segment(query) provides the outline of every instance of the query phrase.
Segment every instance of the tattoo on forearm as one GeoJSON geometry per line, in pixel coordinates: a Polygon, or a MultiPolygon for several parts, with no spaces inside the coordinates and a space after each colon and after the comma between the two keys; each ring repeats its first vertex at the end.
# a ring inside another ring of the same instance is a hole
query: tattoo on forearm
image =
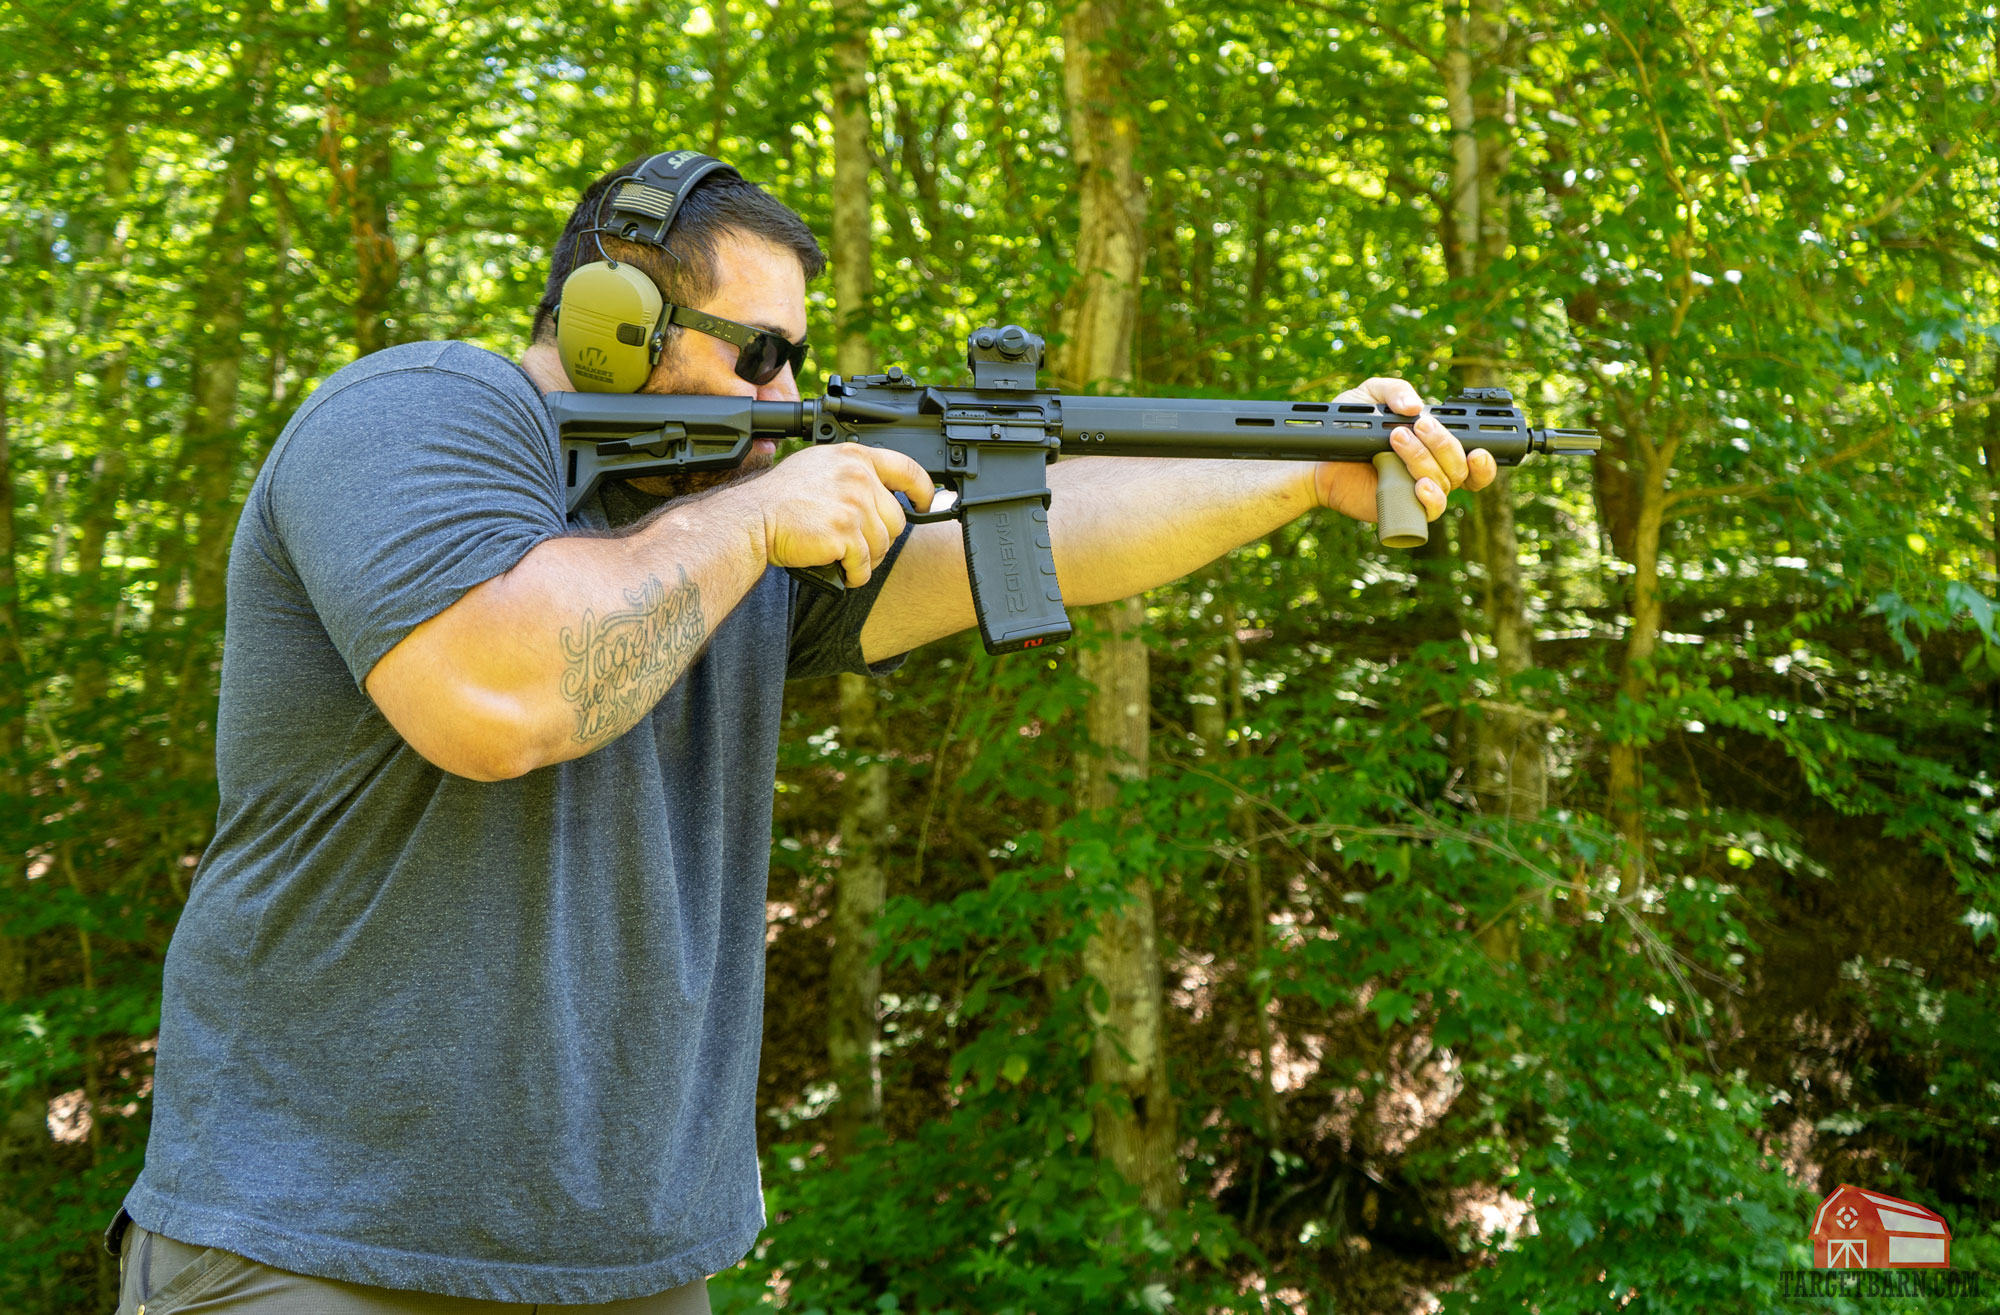
{"type": "Polygon", "coordinates": [[[646,714],[675,679],[691,665],[708,637],[698,589],[682,567],[677,585],[669,591],[657,577],[650,577],[640,589],[624,591],[629,608],[600,617],[586,609],[578,628],[565,628],[560,637],[566,663],[561,686],[563,697],[577,708],[576,743],[598,744],[620,735],[646,714]]]}

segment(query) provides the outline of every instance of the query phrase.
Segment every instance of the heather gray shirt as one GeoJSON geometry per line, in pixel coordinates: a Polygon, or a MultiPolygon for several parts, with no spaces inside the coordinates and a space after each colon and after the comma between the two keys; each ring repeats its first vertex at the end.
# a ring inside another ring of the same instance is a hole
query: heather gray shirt
{"type": "Polygon", "coordinates": [[[714,632],[708,650],[630,733],[586,756],[500,783],[477,783],[436,769],[402,741],[362,690],[372,665],[416,626],[553,535],[607,525],[599,498],[565,523],[555,437],[536,389],[510,361],[461,343],[393,347],[339,371],[312,396],[280,437],[251,491],[233,544],[218,729],[219,822],[167,956],[151,1142],[127,1209],[144,1228],[309,1275],[497,1301],[587,1304],[654,1293],[732,1265],[746,1254],[763,1222],[753,1122],[763,997],[765,898],[782,683],[787,677],[866,669],[857,637],[888,564],[864,588],[833,598],[770,570],[714,632]]]}

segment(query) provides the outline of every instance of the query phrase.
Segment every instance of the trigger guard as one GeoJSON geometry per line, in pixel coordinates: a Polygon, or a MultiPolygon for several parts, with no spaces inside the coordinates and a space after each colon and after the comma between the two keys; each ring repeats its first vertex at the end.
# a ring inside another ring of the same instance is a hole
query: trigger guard
{"type": "Polygon", "coordinates": [[[940,485],[934,492],[929,512],[919,512],[912,509],[906,512],[905,520],[910,524],[919,525],[939,523],[961,519],[963,511],[958,490],[940,485]]]}

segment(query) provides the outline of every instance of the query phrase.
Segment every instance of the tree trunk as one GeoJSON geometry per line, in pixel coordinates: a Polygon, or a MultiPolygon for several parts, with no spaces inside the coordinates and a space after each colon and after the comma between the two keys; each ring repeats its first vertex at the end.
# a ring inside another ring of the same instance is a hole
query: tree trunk
{"type": "Polygon", "coordinates": [[[290,250],[295,218],[275,168],[267,161],[263,172],[272,200],[270,229],[273,250],[277,255],[271,270],[272,297],[263,331],[265,354],[262,395],[254,405],[254,430],[246,439],[248,464],[260,467],[288,414],[291,383],[289,346],[293,320],[284,310],[283,296],[290,282],[289,261],[284,254],[290,250]]]}
{"type": "Polygon", "coordinates": [[[621,158],[637,157],[652,150],[651,116],[645,104],[649,68],[654,60],[646,46],[646,36],[657,17],[652,4],[641,4],[634,22],[620,25],[620,34],[623,39],[628,60],[629,81],[624,122],[623,149],[618,153],[621,158]]]}
{"type": "MultiPolygon", "coordinates": [[[[1990,402],[1985,406],[1981,441],[1986,470],[1987,489],[1986,494],[1992,531],[1991,550],[1992,568],[1996,578],[2000,578],[2000,404],[1990,402]]],[[[2000,343],[1995,344],[1991,389],[2000,392],[2000,343]]]]}
{"type": "MultiPolygon", "coordinates": [[[[10,347],[0,342],[0,755],[0,895],[0,1002],[25,1002],[30,981],[30,935],[7,931],[6,921],[30,910],[25,856],[33,834],[27,755],[28,682],[16,558],[18,540],[8,407],[10,347]]],[[[40,1169],[47,1137],[39,1116],[45,1116],[47,1094],[35,1083],[9,1095],[0,1090],[0,1180],[19,1182],[40,1169]]],[[[0,1235],[20,1237],[32,1223],[10,1200],[0,1199],[0,1235]]]]}
{"type": "Polygon", "coordinates": [[[881,1108],[879,1013],[880,969],[874,960],[878,921],[887,891],[883,858],[889,809],[887,769],[883,760],[884,740],[875,690],[868,676],[840,675],[841,742],[852,760],[842,787],[840,862],[837,879],[829,989],[828,1049],[831,1073],[839,1094],[832,1110],[832,1144],[838,1153],[852,1148],[857,1131],[864,1125],[879,1123],[881,1108]]]}
{"type": "Polygon", "coordinates": [[[1132,348],[1137,314],[1146,202],[1145,186],[1138,170],[1136,117],[1126,87],[1133,48],[1139,44],[1137,4],[1143,0],[1083,0],[1063,19],[1064,81],[1072,153],[1078,167],[1080,215],[1074,263],[1078,278],[1065,297],[1058,323],[1061,341],[1053,372],[1060,386],[1074,388],[1128,384],[1133,377],[1132,348]]]}
{"type": "Polygon", "coordinates": [[[868,335],[872,313],[872,203],[869,94],[867,81],[869,22],[868,0],[836,0],[834,11],[834,41],[831,51],[834,164],[832,258],[837,318],[836,369],[847,375],[864,372],[873,364],[868,335]]]}
{"type": "MultiPolygon", "coordinates": [[[[839,680],[841,741],[852,758],[843,784],[841,838],[829,990],[828,1045],[830,1068],[837,1091],[831,1140],[837,1154],[849,1150],[860,1127],[880,1122],[881,1086],[878,1003],[881,972],[873,960],[877,923],[887,891],[883,854],[888,814],[888,778],[876,688],[870,677],[842,673],[839,680]]],[[[836,0],[830,61],[833,77],[834,175],[832,254],[838,326],[835,367],[846,376],[866,372],[871,366],[872,228],[867,70],[868,9],[866,0],[836,0]]]]}
{"type": "Polygon", "coordinates": [[[26,881],[23,853],[30,839],[26,760],[27,681],[16,557],[17,546],[16,508],[8,409],[9,348],[0,344],[0,756],[0,795],[9,823],[4,834],[4,857],[0,859],[0,1001],[22,1000],[26,983],[26,939],[4,930],[4,918],[25,895],[26,881]]]}
{"type": "MultiPolygon", "coordinates": [[[[1075,263],[1079,276],[1064,302],[1054,375],[1071,385],[1123,385],[1131,382],[1146,200],[1137,160],[1137,131],[1127,84],[1133,51],[1145,38],[1132,0],[1084,0],[1064,19],[1064,81],[1072,152],[1079,168],[1080,224],[1075,263]]],[[[1120,909],[1103,917],[1086,943],[1082,966],[1103,992],[1091,1010],[1098,1029],[1092,1052],[1092,1076],[1113,1098],[1094,1115],[1098,1152],[1138,1189],[1148,1207],[1164,1214],[1180,1202],[1175,1113],[1169,1088],[1163,1024],[1164,1007],[1151,873],[1132,878],[1120,909]]],[[[1143,641],[1144,604],[1135,598],[1093,609],[1092,628],[1103,642],[1080,653],[1079,670],[1094,689],[1086,713],[1091,751],[1081,765],[1079,804],[1092,811],[1113,805],[1120,780],[1145,776],[1150,725],[1148,654],[1143,641]]]]}
{"type": "MultiPolygon", "coordinates": [[[[1656,451],[1641,437],[1636,445],[1642,458],[1636,494],[1633,575],[1630,581],[1631,621],[1620,680],[1619,701],[1632,706],[1650,700],[1654,677],[1652,661],[1658,645],[1662,616],[1658,569],[1660,544],[1664,515],[1666,474],[1675,440],[1671,435],[1663,451],[1656,451]]],[[[1647,871],[1647,843],[1643,802],[1643,746],[1637,739],[1619,737],[1609,747],[1608,793],[1612,820],[1624,843],[1625,892],[1634,892],[1647,871]]]]}
{"type": "MultiPolygon", "coordinates": [[[[1085,945],[1082,967],[1103,991],[1091,1012],[1098,1029],[1092,1052],[1092,1081],[1110,1089],[1111,1101],[1095,1113],[1098,1150],[1135,1186],[1150,1209],[1163,1213],[1178,1207],[1180,1194],[1175,1113],[1169,1087],[1164,1032],[1164,1007],[1152,875],[1142,872],[1129,881],[1124,904],[1102,918],[1085,945]]],[[[1150,726],[1148,657],[1142,636],[1145,620],[1143,599],[1133,598],[1091,609],[1102,643],[1084,649],[1079,658],[1080,672],[1094,689],[1086,713],[1091,753],[1079,770],[1080,804],[1093,811],[1114,806],[1121,782],[1146,775],[1150,726]]]]}
{"type": "MultiPolygon", "coordinates": [[[[236,422],[241,380],[247,281],[241,275],[249,244],[249,203],[260,162],[259,114],[253,107],[251,122],[240,125],[230,152],[206,245],[209,256],[195,289],[189,335],[192,379],[190,404],[185,416],[176,467],[188,481],[183,513],[192,513],[194,524],[184,541],[163,557],[162,588],[186,575],[188,613],[175,707],[177,725],[198,716],[194,709],[206,706],[207,684],[196,675],[221,635],[227,558],[239,509],[233,498],[235,479],[243,460],[242,433],[236,422]]],[[[245,43],[249,64],[238,71],[255,98],[269,70],[269,47],[263,42],[245,43]]],[[[200,734],[180,736],[190,774],[212,772],[212,739],[200,734]]],[[[180,599],[161,599],[158,615],[165,622],[180,599]]]]}
{"type": "Polygon", "coordinates": [[[354,145],[351,154],[343,154],[341,124],[328,122],[327,151],[337,193],[346,195],[357,264],[354,327],[358,357],[386,348],[393,340],[390,310],[400,275],[387,201],[393,190],[393,148],[387,122],[395,107],[389,102],[392,50],[389,29],[393,11],[358,0],[343,0],[349,76],[353,84],[347,119],[354,145]]]}
{"type": "Polygon", "coordinates": [[[99,439],[77,527],[76,608],[68,629],[77,657],[73,672],[72,708],[89,717],[105,690],[111,622],[119,587],[104,578],[104,557],[117,524],[129,460],[127,444],[129,349],[120,336],[120,318],[125,309],[126,216],[122,213],[132,187],[133,163],[129,133],[123,124],[112,126],[103,166],[104,225],[87,233],[84,241],[85,265],[101,267],[94,271],[97,287],[85,290],[89,311],[83,318],[85,337],[112,344],[94,368],[98,383],[94,403],[99,439]]]}
{"type": "Polygon", "coordinates": [[[1638,472],[1640,459],[1624,423],[1602,424],[1603,446],[1591,463],[1594,496],[1599,522],[1610,542],[1611,551],[1621,560],[1629,563],[1635,560],[1637,523],[1636,491],[1641,481],[1638,472]]]}
{"type": "MultiPolygon", "coordinates": [[[[1990,402],[1985,406],[1981,440],[1987,485],[1984,496],[1988,503],[1992,535],[1990,551],[1994,576],[2000,579],[2000,404],[1990,402]]],[[[1993,674],[1986,683],[1989,712],[2000,718],[2000,674],[1993,674]]],[[[1991,389],[2000,393],[2000,344],[1995,344],[1991,389]]]]}
{"type": "MultiPolygon", "coordinates": [[[[1260,851],[1254,844],[1244,844],[1243,867],[1249,925],[1247,982],[1253,1006],[1253,1033],[1258,1052],[1257,1099],[1264,1138],[1275,1145],[1279,1126],[1277,1093],[1272,1081],[1274,1040],[1270,1024],[1271,980],[1264,967],[1269,944],[1268,902],[1260,851]]],[[[1226,559],[1217,574],[1218,592],[1224,596],[1221,646],[1206,661],[1196,686],[1206,700],[1193,708],[1193,726],[1211,764],[1216,764],[1231,753],[1226,731],[1245,725],[1243,654],[1237,635],[1240,622],[1233,601],[1226,601],[1234,585],[1226,559]]],[[[1231,831],[1238,840],[1255,834],[1258,823],[1254,805],[1240,794],[1231,806],[1231,831]]],[[[1248,757],[1252,742],[1245,736],[1235,746],[1236,757],[1248,757]]],[[[1260,1158],[1253,1183],[1261,1183],[1262,1162],[1260,1158]]]]}
{"type": "MultiPolygon", "coordinates": [[[[1213,223],[1202,219],[1205,212],[1200,187],[1191,181],[1191,205],[1197,216],[1194,226],[1194,237],[1189,255],[1187,280],[1190,326],[1200,323],[1204,309],[1212,304],[1215,287],[1214,267],[1216,242],[1213,223]]],[[[1219,376],[1217,356],[1210,334],[1190,334],[1190,359],[1186,372],[1191,381],[1205,387],[1216,387],[1219,376]]]]}
{"type": "Polygon", "coordinates": [[[1148,388],[1180,385],[1188,375],[1187,348],[1193,338],[1192,325],[1184,310],[1188,299],[1184,255],[1179,246],[1177,228],[1177,202],[1170,179],[1156,179],[1149,203],[1147,257],[1156,289],[1135,326],[1135,376],[1145,378],[1148,388]]]}
{"type": "Polygon", "coordinates": [[[716,53],[711,63],[710,123],[706,153],[715,156],[721,156],[726,132],[729,106],[733,91],[734,70],[731,61],[731,17],[727,0],[710,0],[716,53]]]}
{"type": "MultiPolygon", "coordinates": [[[[1453,162],[1448,235],[1454,273],[1469,299],[1487,287],[1491,266],[1505,255],[1509,204],[1501,186],[1508,155],[1505,76],[1499,67],[1506,35],[1504,9],[1494,0],[1470,0],[1448,23],[1451,44],[1446,60],[1446,94],[1453,124],[1453,162]]],[[[1477,496],[1469,528],[1485,572],[1485,611],[1494,646],[1499,702],[1514,703],[1514,680],[1533,666],[1532,631],[1519,559],[1511,470],[1502,469],[1494,484],[1477,496]]],[[[1507,818],[1533,817],[1545,806],[1547,769],[1540,723],[1532,718],[1491,710],[1475,722],[1475,790],[1484,808],[1507,818]]],[[[1460,383],[1473,388],[1500,384],[1501,336],[1482,318],[1464,325],[1464,348],[1457,362],[1460,383]]]]}
{"type": "MultiPolygon", "coordinates": [[[[1254,325],[1266,322],[1277,309],[1266,305],[1276,252],[1270,225],[1273,185],[1270,175],[1275,166],[1267,159],[1256,168],[1251,212],[1252,265],[1249,277],[1242,318],[1245,323],[1254,325]]],[[[1253,392],[1265,388],[1263,348],[1252,340],[1240,354],[1241,386],[1253,392]]]]}

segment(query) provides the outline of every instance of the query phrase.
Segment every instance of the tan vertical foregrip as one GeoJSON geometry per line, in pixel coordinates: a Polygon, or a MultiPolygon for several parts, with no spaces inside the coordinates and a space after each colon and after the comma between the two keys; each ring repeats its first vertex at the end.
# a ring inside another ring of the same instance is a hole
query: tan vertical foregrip
{"type": "Polygon", "coordinates": [[[1393,452],[1381,452],[1372,457],[1378,477],[1378,542],[1385,547],[1404,549],[1420,546],[1428,542],[1428,523],[1423,509],[1415,494],[1413,478],[1400,457],[1393,452]]]}

